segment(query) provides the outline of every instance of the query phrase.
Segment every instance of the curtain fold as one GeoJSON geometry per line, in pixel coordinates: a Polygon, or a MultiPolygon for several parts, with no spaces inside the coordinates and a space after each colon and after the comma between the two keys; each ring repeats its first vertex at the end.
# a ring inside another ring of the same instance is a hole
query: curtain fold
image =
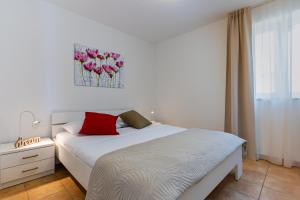
{"type": "Polygon", "coordinates": [[[254,90],[252,56],[252,21],[250,8],[245,8],[232,13],[228,16],[227,54],[226,92],[225,117],[225,131],[231,133],[235,134],[246,140],[247,140],[247,147],[246,152],[249,159],[256,160],[256,139],[255,135],[254,90]]]}

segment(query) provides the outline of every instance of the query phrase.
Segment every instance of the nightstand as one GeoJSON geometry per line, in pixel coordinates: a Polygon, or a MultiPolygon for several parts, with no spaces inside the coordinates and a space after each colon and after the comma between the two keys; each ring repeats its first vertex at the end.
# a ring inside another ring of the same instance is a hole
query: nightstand
{"type": "Polygon", "coordinates": [[[55,167],[55,146],[53,141],[49,138],[42,138],[41,142],[16,149],[14,146],[14,143],[0,144],[0,189],[8,187],[31,180],[54,173],[55,167]]]}

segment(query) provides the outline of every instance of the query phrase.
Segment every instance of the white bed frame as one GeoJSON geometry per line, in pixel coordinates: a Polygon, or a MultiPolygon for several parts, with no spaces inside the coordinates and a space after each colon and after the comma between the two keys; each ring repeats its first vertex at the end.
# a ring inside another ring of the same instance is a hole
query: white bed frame
{"type": "MultiPolygon", "coordinates": [[[[210,193],[228,174],[234,170],[236,180],[239,180],[242,175],[243,170],[242,155],[242,146],[241,146],[236,150],[229,156],[219,165],[211,171],[199,182],[182,194],[179,200],[202,200],[206,198],[210,193]]],[[[78,157],[69,151],[62,145],[56,142],[56,154],[58,159],[85,189],[87,190],[88,187],[89,177],[93,168],[90,167],[78,157]]],[[[62,126],[64,124],[72,121],[76,121],[84,119],[85,112],[83,111],[81,112],[57,112],[52,114],[52,136],[54,140],[57,133],[63,131],[62,126]]],[[[117,115],[121,113],[130,110],[128,109],[121,109],[117,110],[109,110],[93,111],[98,112],[117,115]]]]}

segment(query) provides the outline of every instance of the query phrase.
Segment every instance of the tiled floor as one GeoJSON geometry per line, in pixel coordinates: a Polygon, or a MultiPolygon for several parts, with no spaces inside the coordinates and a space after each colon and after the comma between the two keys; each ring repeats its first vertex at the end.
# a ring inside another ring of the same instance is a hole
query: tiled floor
{"type": "MultiPolygon", "coordinates": [[[[233,175],[228,175],[222,182],[209,196],[206,200],[289,200],[300,200],[300,168],[295,168],[289,169],[273,165],[265,161],[258,161],[258,162],[246,160],[244,163],[244,173],[240,181],[236,182],[234,179],[233,175]]],[[[48,176],[9,188],[0,191],[0,200],[36,200],[41,199],[50,200],[61,200],[84,199],[85,192],[62,166],[59,166],[56,170],[55,175],[48,176]]]]}
{"type": "Polygon", "coordinates": [[[300,200],[300,168],[292,168],[290,169],[279,166],[277,166],[265,161],[257,161],[244,160],[244,170],[242,178],[238,182],[234,180],[233,175],[227,176],[222,182],[210,195],[207,199],[210,200],[278,200],[300,200]]]}
{"type": "Polygon", "coordinates": [[[85,190],[74,180],[66,169],[62,165],[58,165],[56,168],[56,174],[52,175],[41,178],[12,187],[0,191],[0,200],[83,200],[85,196],[85,190]]]}

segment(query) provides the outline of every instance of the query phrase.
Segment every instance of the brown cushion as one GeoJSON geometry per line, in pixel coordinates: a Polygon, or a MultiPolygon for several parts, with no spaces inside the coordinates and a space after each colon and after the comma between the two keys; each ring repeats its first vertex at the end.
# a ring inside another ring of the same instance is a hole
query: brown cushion
{"type": "Polygon", "coordinates": [[[126,112],[119,115],[122,120],[127,124],[137,129],[141,129],[148,126],[152,124],[149,120],[144,117],[137,112],[133,110],[126,112]]]}

